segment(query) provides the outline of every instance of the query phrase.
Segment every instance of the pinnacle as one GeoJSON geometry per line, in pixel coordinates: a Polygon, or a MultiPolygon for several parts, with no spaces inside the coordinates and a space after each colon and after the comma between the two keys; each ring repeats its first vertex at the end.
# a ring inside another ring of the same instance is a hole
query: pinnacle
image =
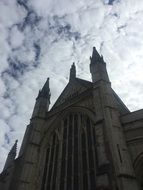
{"type": "Polygon", "coordinates": [[[50,98],[50,94],[49,81],[49,77],[48,77],[42,89],[41,91],[40,89],[37,99],[39,97],[43,97],[51,99],[50,98]]]}
{"type": "Polygon", "coordinates": [[[14,154],[16,157],[17,146],[18,140],[16,140],[14,144],[9,153],[10,154],[14,154]]]}
{"type": "Polygon", "coordinates": [[[70,70],[70,80],[77,78],[76,77],[76,69],[74,61],[73,63],[70,70]]]}
{"type": "Polygon", "coordinates": [[[93,47],[92,57],[90,57],[92,63],[95,63],[99,61],[100,59],[101,61],[101,56],[100,55],[96,49],[97,48],[93,47]]]}

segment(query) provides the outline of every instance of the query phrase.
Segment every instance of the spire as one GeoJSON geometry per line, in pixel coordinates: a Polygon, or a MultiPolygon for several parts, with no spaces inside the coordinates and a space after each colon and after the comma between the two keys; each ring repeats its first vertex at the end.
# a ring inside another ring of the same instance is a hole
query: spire
{"type": "Polygon", "coordinates": [[[106,68],[106,64],[103,59],[103,56],[100,56],[100,55],[97,51],[95,47],[93,47],[93,50],[92,57],[90,57],[90,70],[92,77],[92,81],[95,82],[102,80],[107,82],[111,82],[109,80],[108,74],[106,68]]]}
{"type": "Polygon", "coordinates": [[[49,108],[50,102],[50,97],[51,95],[49,85],[49,78],[47,78],[47,80],[44,85],[42,89],[43,90],[40,90],[37,99],[36,97],[36,101],[32,116],[32,118],[36,117],[45,118],[46,116],[46,114],[49,108]]]}
{"type": "Polygon", "coordinates": [[[90,57],[91,63],[92,64],[94,64],[100,62],[102,58],[97,51],[95,47],[93,47],[92,57],[90,57]]]}
{"type": "Polygon", "coordinates": [[[49,78],[47,78],[47,80],[44,85],[42,89],[43,90],[40,90],[37,98],[43,97],[48,99],[50,103],[50,98],[51,94],[50,93],[49,82],[49,78]]]}
{"type": "Polygon", "coordinates": [[[14,155],[12,156],[16,157],[17,146],[18,140],[16,140],[14,144],[9,153],[9,155],[14,155]]]}
{"type": "Polygon", "coordinates": [[[17,144],[18,140],[16,140],[13,146],[8,154],[7,159],[5,163],[4,169],[2,170],[4,170],[11,166],[12,165],[14,160],[15,160],[17,149],[17,144]]]}
{"type": "Polygon", "coordinates": [[[74,61],[73,63],[70,70],[70,81],[76,78],[76,69],[74,61]]]}

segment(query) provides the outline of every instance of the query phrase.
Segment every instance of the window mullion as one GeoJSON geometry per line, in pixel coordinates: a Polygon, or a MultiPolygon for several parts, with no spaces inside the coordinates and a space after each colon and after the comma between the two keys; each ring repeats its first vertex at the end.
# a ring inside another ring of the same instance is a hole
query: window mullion
{"type": "Polygon", "coordinates": [[[61,137],[59,143],[59,153],[58,160],[57,173],[56,186],[56,190],[59,190],[60,189],[60,185],[61,171],[62,156],[62,151],[63,145],[62,147],[63,137],[64,127],[64,123],[62,120],[61,125],[60,131],[61,129],[60,133],[61,131],[61,137]]]}
{"type": "Polygon", "coordinates": [[[87,168],[87,173],[88,185],[88,189],[90,189],[90,183],[89,170],[89,156],[88,152],[89,154],[88,140],[87,131],[86,118],[84,118],[85,134],[85,138],[86,148],[86,154],[87,168]]]}
{"type": "Polygon", "coordinates": [[[55,184],[56,186],[55,182],[56,184],[56,179],[57,175],[56,175],[58,160],[57,162],[58,157],[59,145],[58,141],[58,137],[56,136],[54,144],[54,151],[53,162],[52,173],[51,180],[51,184],[50,189],[53,190],[55,189],[55,184]]]}
{"type": "Polygon", "coordinates": [[[66,151],[65,164],[65,177],[64,181],[65,179],[64,184],[64,190],[67,190],[68,186],[67,188],[67,174],[68,160],[68,142],[69,138],[68,140],[69,125],[69,115],[67,118],[67,127],[66,125],[67,129],[66,142],[66,151]]]}
{"type": "Polygon", "coordinates": [[[79,147],[79,152],[78,150],[79,159],[79,185],[81,190],[83,190],[83,177],[82,174],[83,176],[82,170],[83,172],[82,163],[82,155],[81,157],[82,153],[82,136],[81,136],[83,124],[82,120],[83,118],[82,119],[82,114],[79,114],[78,117],[78,137],[79,141],[78,139],[79,147]]]}
{"type": "Polygon", "coordinates": [[[46,190],[50,188],[51,180],[52,164],[53,164],[53,145],[54,137],[53,135],[52,141],[50,145],[50,155],[49,162],[48,166],[49,164],[47,174],[46,186],[46,190]]]}
{"type": "Polygon", "coordinates": [[[72,177],[71,175],[72,179],[71,182],[72,180],[72,190],[76,190],[74,188],[74,131],[75,123],[74,119],[75,115],[73,113],[72,122],[72,138],[71,136],[72,140],[72,177]]]}
{"type": "Polygon", "coordinates": [[[91,190],[94,189],[95,189],[96,183],[95,184],[96,180],[96,159],[95,154],[96,156],[95,151],[95,145],[93,136],[94,130],[93,125],[89,118],[88,119],[89,125],[90,131],[89,129],[90,134],[89,134],[91,139],[91,143],[90,147],[92,148],[88,151],[91,151],[92,152],[88,154],[92,157],[90,162],[93,162],[93,168],[90,168],[90,178],[91,190]]]}
{"type": "Polygon", "coordinates": [[[52,143],[54,143],[53,150],[53,157],[52,166],[51,177],[50,186],[50,190],[52,190],[53,180],[53,176],[55,164],[54,165],[55,161],[55,153],[56,149],[55,146],[55,142],[52,143]]]}

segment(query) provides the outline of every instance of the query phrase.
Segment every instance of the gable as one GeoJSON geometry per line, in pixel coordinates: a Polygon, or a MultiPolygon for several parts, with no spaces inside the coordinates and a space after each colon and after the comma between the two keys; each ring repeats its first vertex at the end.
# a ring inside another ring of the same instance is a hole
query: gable
{"type": "Polygon", "coordinates": [[[92,83],[91,82],[76,78],[75,80],[69,82],[59,97],[55,103],[51,110],[63,103],[69,99],[73,97],[77,96],[89,88],[92,87],[92,83]]]}

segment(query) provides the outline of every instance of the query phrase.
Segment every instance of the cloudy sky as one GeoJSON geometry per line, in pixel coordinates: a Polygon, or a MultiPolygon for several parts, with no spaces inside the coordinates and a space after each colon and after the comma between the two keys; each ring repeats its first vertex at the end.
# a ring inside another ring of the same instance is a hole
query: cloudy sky
{"type": "Polygon", "coordinates": [[[30,118],[38,91],[43,85],[47,78],[50,77],[51,92],[52,96],[52,105],[68,81],[70,64],[75,61],[77,68],[77,76],[91,81],[89,70],[89,57],[92,52],[92,47],[96,46],[97,50],[103,55],[106,62],[110,78],[112,82],[112,86],[128,107],[132,111],[143,108],[143,16],[143,0],[63,0],[0,0],[0,92],[0,108],[1,112],[0,117],[0,170],[2,170],[7,154],[16,139],[19,139],[18,147],[19,149],[26,126],[29,122],[30,118]]]}

